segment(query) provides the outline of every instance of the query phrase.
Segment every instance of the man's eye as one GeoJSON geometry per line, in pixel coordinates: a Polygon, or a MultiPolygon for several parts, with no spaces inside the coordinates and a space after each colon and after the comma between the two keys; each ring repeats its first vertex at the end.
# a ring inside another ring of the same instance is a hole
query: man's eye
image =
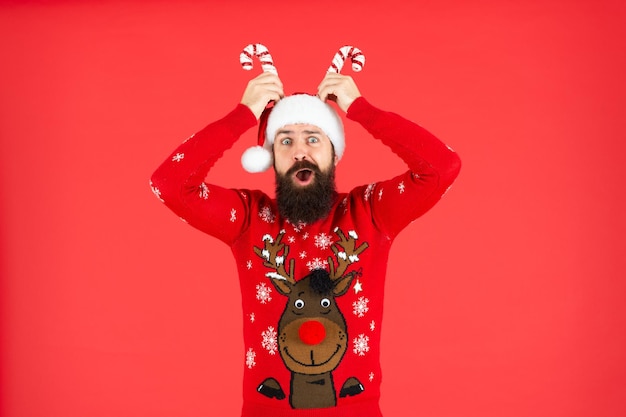
{"type": "Polygon", "coordinates": [[[290,145],[292,141],[291,140],[290,138],[285,138],[281,140],[281,144],[284,145],[290,145]]]}
{"type": "Polygon", "coordinates": [[[309,137],[308,141],[311,143],[315,143],[319,142],[319,139],[316,137],[309,137]]]}

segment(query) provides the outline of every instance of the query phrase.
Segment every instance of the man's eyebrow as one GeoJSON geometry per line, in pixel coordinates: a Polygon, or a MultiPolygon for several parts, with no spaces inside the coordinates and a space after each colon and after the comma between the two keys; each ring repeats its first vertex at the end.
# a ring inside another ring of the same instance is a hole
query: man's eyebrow
{"type": "MultiPolygon", "coordinates": [[[[278,130],[276,134],[277,135],[285,134],[290,135],[294,134],[295,131],[291,130],[284,129],[282,130],[278,130]]],[[[321,131],[319,130],[303,130],[302,132],[306,134],[321,134],[321,131]]]]}

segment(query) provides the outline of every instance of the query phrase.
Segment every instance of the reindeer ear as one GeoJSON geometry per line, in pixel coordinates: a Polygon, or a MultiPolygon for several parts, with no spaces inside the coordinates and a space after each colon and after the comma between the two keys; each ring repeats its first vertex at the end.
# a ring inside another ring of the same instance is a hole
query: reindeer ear
{"type": "Polygon", "coordinates": [[[345,275],[338,280],[334,282],[333,293],[335,296],[339,296],[343,295],[347,292],[354,277],[356,273],[352,272],[345,275]]]}
{"type": "Polygon", "coordinates": [[[285,296],[289,296],[290,292],[291,294],[292,287],[291,283],[289,283],[286,279],[282,278],[278,278],[270,277],[271,281],[278,292],[285,296]]]}

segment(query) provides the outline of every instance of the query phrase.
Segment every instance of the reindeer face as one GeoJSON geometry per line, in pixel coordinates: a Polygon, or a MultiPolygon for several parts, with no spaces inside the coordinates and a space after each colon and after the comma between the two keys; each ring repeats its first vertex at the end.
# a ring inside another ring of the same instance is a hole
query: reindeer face
{"type": "Polygon", "coordinates": [[[294,258],[288,259],[289,246],[282,243],[284,230],[274,239],[268,235],[263,236],[264,248],[254,247],[254,252],[264,260],[264,265],[274,271],[266,274],[278,292],[289,298],[278,325],[278,345],[281,356],[288,369],[295,373],[307,375],[318,375],[332,371],[337,367],[347,349],[348,338],[345,320],[334,299],[346,293],[356,273],[346,271],[353,262],[358,261],[358,255],[368,247],[368,243],[356,244],[357,234],[350,231],[347,237],[339,228],[335,230],[340,239],[332,248],[337,260],[337,267],[329,256],[329,271],[316,270],[300,280],[296,281],[294,276],[295,262],[294,258]],[[289,269],[284,262],[289,259],[289,269]]]}
{"type": "Polygon", "coordinates": [[[287,368],[294,372],[311,375],[329,372],[337,367],[347,349],[347,335],[345,319],[335,303],[335,284],[331,280],[326,271],[318,270],[292,285],[288,296],[289,298],[279,324],[279,334],[278,341],[280,354],[287,368]]]}

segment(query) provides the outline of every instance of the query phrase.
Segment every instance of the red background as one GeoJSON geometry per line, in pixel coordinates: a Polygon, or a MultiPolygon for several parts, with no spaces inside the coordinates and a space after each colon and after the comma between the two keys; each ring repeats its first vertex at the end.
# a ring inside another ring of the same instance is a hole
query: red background
{"type": "MultiPolygon", "coordinates": [[[[241,71],[237,56],[246,43],[262,42],[270,48],[288,93],[315,90],[339,45],[352,44],[364,50],[367,60],[364,72],[353,74],[363,94],[375,104],[423,124],[457,150],[465,163],[459,179],[441,203],[400,235],[390,255],[383,340],[383,410],[387,416],[626,416],[624,209],[626,9],[623,1],[413,1],[320,0],[301,5],[291,1],[216,1],[2,2],[0,12],[1,366],[1,413],[6,417],[141,416],[237,416],[241,405],[240,381],[244,358],[238,288],[234,263],[225,245],[183,224],[152,195],[147,182],[152,170],[185,138],[228,111],[239,101],[247,80],[260,71],[258,63],[252,73],[241,71]]],[[[340,188],[387,178],[405,169],[401,161],[352,122],[347,121],[347,153],[338,170],[340,188]]],[[[241,152],[255,141],[251,130],[215,167],[211,178],[226,185],[272,188],[272,175],[246,175],[238,163],[241,152]]]]}

